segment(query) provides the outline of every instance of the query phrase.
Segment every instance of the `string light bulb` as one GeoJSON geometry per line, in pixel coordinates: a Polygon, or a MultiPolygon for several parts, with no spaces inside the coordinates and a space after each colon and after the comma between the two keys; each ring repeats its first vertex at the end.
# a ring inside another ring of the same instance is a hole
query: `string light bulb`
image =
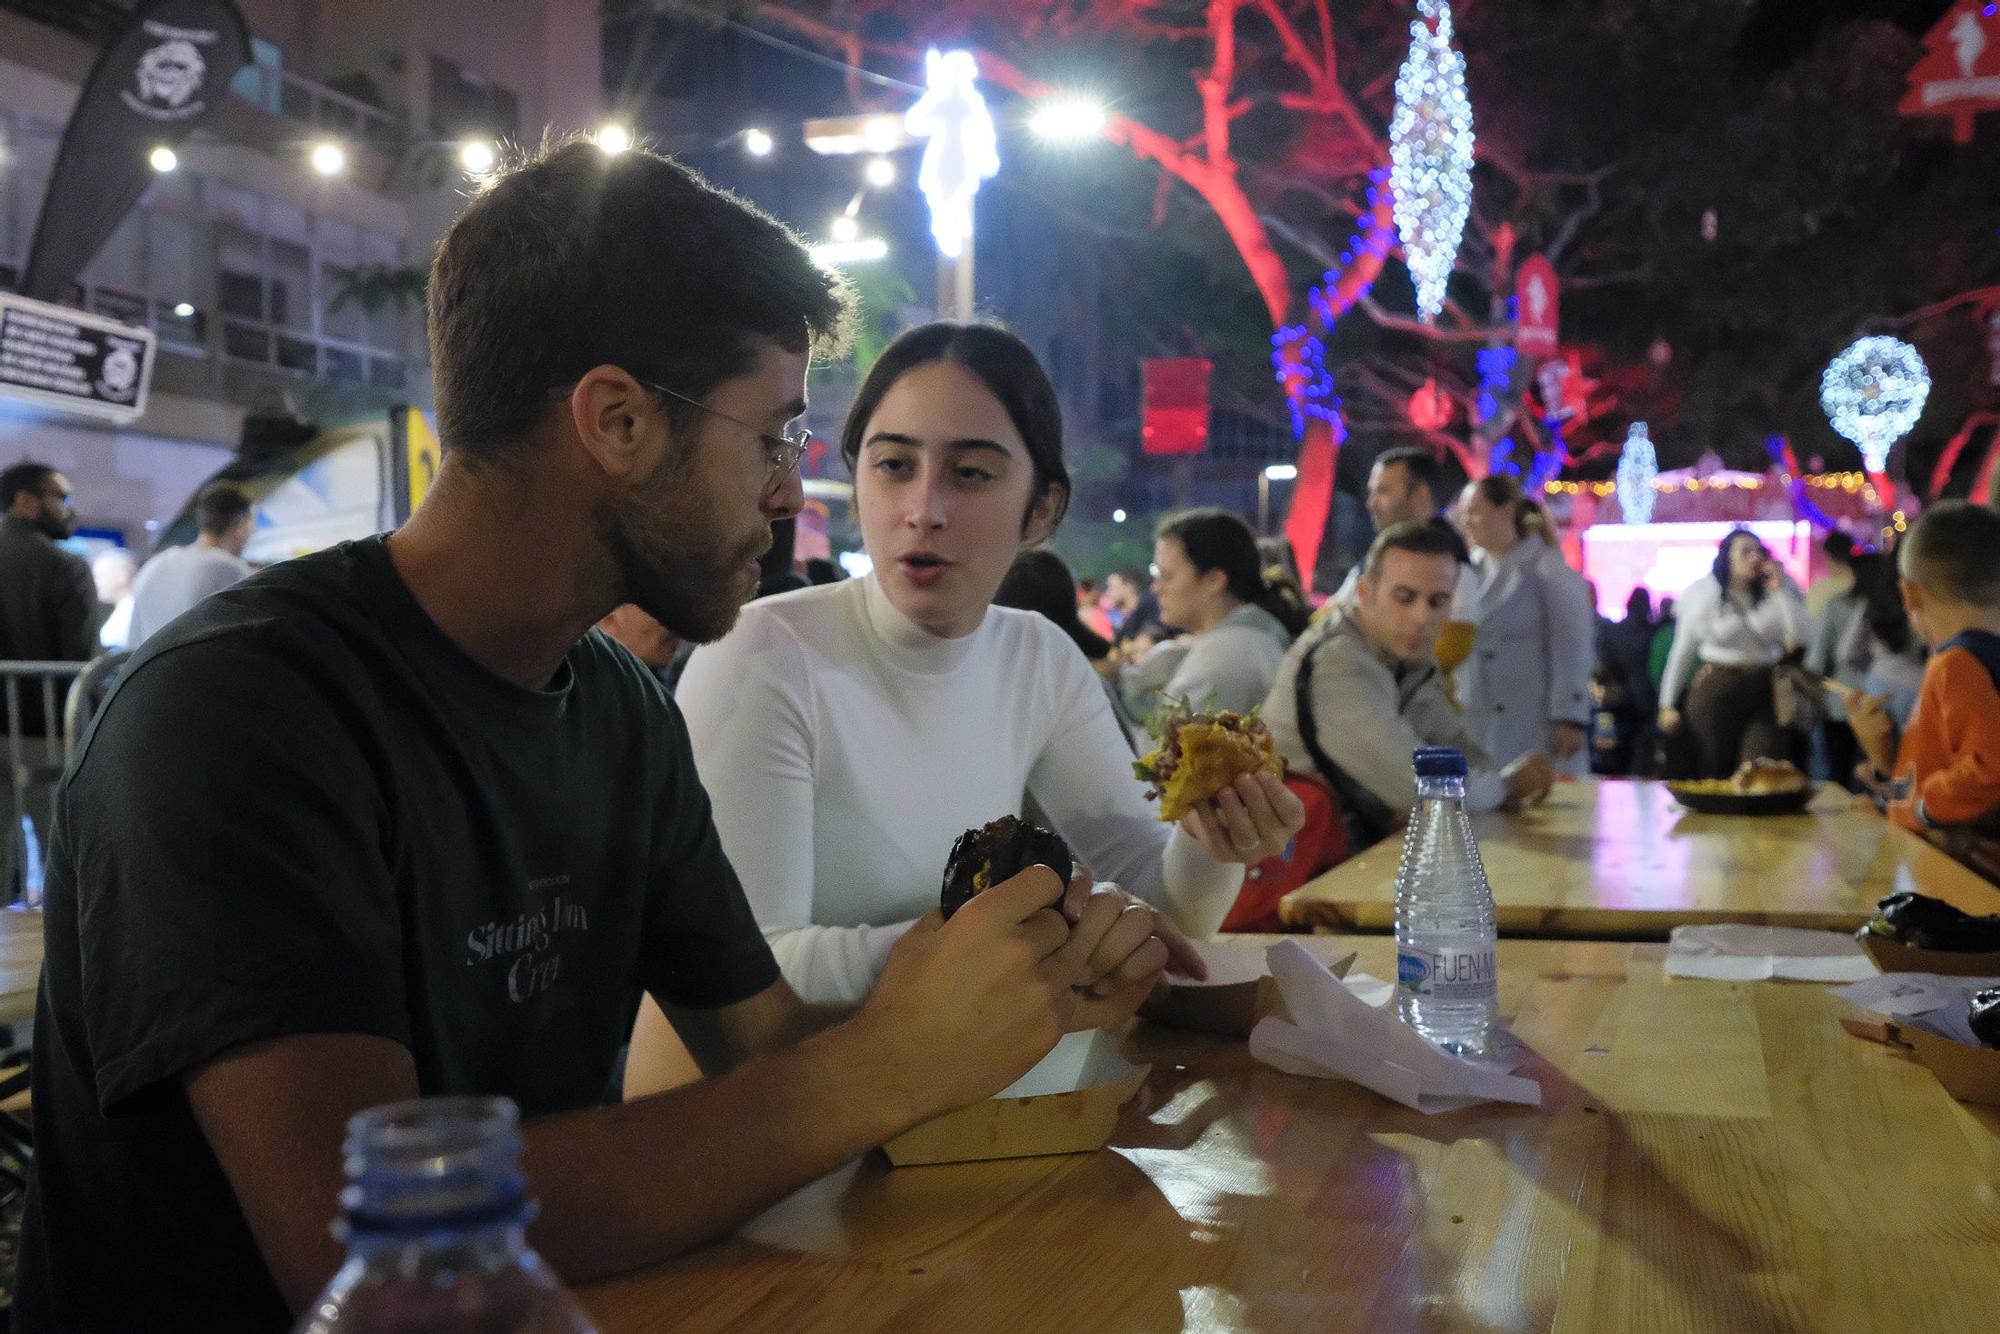
{"type": "Polygon", "coordinates": [[[1463,56],[1451,46],[1453,31],[1449,0],[1418,0],[1419,17],[1410,24],[1411,47],[1397,78],[1395,106],[1390,125],[1390,181],[1394,202],[1394,218],[1417,293],[1417,314],[1424,323],[1431,324],[1441,310],[1469,212],[1474,150],[1473,117],[1465,86],[1463,56]]]}

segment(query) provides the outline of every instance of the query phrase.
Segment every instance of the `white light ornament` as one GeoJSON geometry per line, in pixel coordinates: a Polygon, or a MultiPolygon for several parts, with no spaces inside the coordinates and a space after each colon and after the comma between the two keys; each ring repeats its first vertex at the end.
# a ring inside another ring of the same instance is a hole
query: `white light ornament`
{"type": "Polygon", "coordinates": [[[978,71],[976,57],[962,49],[941,53],[934,49],[926,53],[927,91],[905,115],[905,129],[913,137],[927,140],[917,182],[931,209],[932,233],[943,256],[958,259],[973,229],[973,201],[981,182],[996,175],[1000,166],[994,122],[976,83],[978,71]]]}
{"type": "Polygon", "coordinates": [[[1619,499],[1622,523],[1641,525],[1650,523],[1656,498],[1654,484],[1658,474],[1656,450],[1650,440],[1648,423],[1642,421],[1632,423],[1622,450],[1616,474],[1616,490],[1619,499]]]}
{"type": "Polygon", "coordinates": [[[1417,293],[1417,312],[1423,323],[1432,323],[1441,310],[1469,212],[1474,146],[1472,110],[1466,94],[1464,57],[1450,45],[1453,33],[1449,0],[1418,0],[1419,18],[1411,23],[1412,46],[1397,78],[1395,106],[1390,127],[1390,175],[1394,218],[1417,293]]]}
{"type": "Polygon", "coordinates": [[[1882,472],[1892,446],[1914,426],[1921,414],[1932,383],[1926,366],[1915,347],[1894,337],[1878,335],[1860,338],[1828,364],[1821,381],[1821,404],[1835,430],[1859,446],[1868,472],[1882,472]]]}

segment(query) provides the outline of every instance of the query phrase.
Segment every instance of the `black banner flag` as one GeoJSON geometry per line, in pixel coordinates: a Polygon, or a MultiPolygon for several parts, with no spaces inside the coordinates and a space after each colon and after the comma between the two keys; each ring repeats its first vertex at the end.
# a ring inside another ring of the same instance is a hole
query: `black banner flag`
{"type": "Polygon", "coordinates": [[[31,246],[21,291],[26,297],[57,301],[143,194],[153,175],[148,156],[155,147],[176,145],[227,96],[229,83],[250,58],[249,31],[230,0],[154,0],[138,9],[131,26],[105,48],[90,72],[65,131],[31,246]]]}

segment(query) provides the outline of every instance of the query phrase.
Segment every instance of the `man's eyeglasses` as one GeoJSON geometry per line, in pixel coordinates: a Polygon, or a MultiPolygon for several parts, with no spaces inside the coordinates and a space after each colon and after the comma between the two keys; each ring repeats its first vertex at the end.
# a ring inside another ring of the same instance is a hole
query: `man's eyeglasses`
{"type": "Polygon", "coordinates": [[[750,431],[762,442],[770,469],[765,488],[767,494],[778,487],[799,464],[813,438],[811,431],[800,423],[787,426],[780,435],[768,433],[747,422],[658,383],[640,380],[640,385],[750,431]]]}

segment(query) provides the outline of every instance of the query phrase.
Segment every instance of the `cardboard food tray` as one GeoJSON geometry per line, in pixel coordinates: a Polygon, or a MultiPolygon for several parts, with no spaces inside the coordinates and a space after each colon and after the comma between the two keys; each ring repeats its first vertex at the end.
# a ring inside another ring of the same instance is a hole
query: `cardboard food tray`
{"type": "MultiPolygon", "coordinates": [[[[1199,983],[1170,977],[1165,995],[1148,1003],[1141,1015],[1150,1023],[1225,1036],[1246,1038],[1259,1021],[1266,1016],[1290,1019],[1275,981],[1267,971],[1268,946],[1209,942],[1200,947],[1212,973],[1208,981],[1199,983]]],[[[1356,956],[1352,952],[1327,967],[1335,977],[1345,978],[1356,956]]]]}
{"type": "Polygon", "coordinates": [[[1883,973],[1930,973],[1957,976],[2000,976],[2000,952],[1953,951],[1917,948],[1875,934],[1864,927],[1858,934],[1864,948],[1883,973]]]}
{"type": "Polygon", "coordinates": [[[1067,1035],[1044,1060],[999,1095],[916,1126],[882,1146],[891,1164],[896,1167],[1098,1151],[1107,1143],[1124,1104],[1136,1093],[1151,1068],[1134,1066],[1121,1056],[1113,1039],[1099,1030],[1067,1035]]]}
{"type": "Polygon", "coordinates": [[[1842,1026],[1854,1035],[1899,1046],[1936,1077],[1942,1087],[1957,1100],[2000,1108],[2000,1050],[1965,1044],[1883,1016],[1847,1017],[1841,1020],[1842,1026]]]}

